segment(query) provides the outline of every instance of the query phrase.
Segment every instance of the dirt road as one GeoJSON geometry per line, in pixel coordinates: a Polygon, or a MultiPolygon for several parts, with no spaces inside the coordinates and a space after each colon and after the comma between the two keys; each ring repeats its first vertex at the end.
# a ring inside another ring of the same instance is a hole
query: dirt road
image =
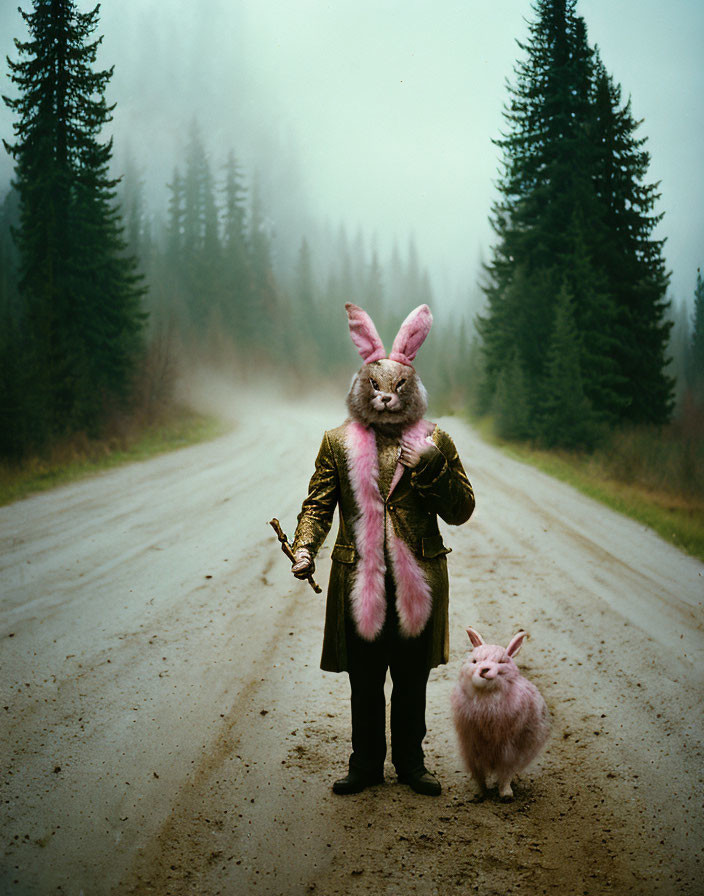
{"type": "MultiPolygon", "coordinates": [[[[318,671],[323,600],[292,578],[266,521],[276,514],[291,535],[323,430],[341,422],[343,403],[300,407],[280,405],[273,420],[270,401],[233,404],[234,432],[218,440],[64,487],[0,509],[2,848],[1,892],[11,894],[404,894],[701,894],[704,890],[702,799],[702,691],[704,568],[647,530],[485,445],[458,419],[439,421],[454,438],[477,492],[477,513],[463,528],[444,527],[451,574],[451,663],[431,674],[426,761],[445,785],[440,799],[420,797],[396,782],[390,767],[385,785],[351,797],[334,797],[329,784],[346,768],[349,732],[347,679],[318,671]],[[547,751],[518,782],[515,803],[477,802],[459,758],[450,721],[449,694],[466,647],[465,625],[504,642],[521,626],[531,635],[517,660],[548,700],[555,726],[547,751]]],[[[329,545],[317,570],[321,583],[327,579],[329,545]]]]}

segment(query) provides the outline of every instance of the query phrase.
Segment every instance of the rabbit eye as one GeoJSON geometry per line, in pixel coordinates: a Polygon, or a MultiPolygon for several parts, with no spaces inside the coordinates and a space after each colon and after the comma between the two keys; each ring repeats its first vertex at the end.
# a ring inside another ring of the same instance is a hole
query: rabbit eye
{"type": "Polygon", "coordinates": [[[396,386],[395,391],[399,391],[406,382],[406,379],[401,379],[396,386]]]}
{"type": "Polygon", "coordinates": [[[372,378],[370,378],[370,383],[372,386],[374,390],[379,391],[379,387],[377,382],[372,378]]]}

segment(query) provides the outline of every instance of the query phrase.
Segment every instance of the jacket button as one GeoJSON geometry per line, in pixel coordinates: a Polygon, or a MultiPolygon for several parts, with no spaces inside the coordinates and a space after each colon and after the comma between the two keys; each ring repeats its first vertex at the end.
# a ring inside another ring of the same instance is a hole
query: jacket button
{"type": "Polygon", "coordinates": [[[388,510],[390,511],[394,511],[395,509],[394,505],[390,505],[392,504],[388,505],[388,510]]]}

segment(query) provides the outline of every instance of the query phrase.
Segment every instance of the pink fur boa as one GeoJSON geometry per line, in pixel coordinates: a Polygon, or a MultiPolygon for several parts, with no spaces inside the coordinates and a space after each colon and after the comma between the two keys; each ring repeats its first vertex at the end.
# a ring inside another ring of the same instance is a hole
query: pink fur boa
{"type": "MultiPolygon", "coordinates": [[[[394,529],[392,520],[388,516],[384,530],[384,504],[378,484],[379,474],[377,448],[374,430],[351,420],[347,425],[346,444],[351,484],[359,512],[354,524],[355,541],[359,559],[351,595],[353,617],[360,635],[367,640],[375,639],[383,628],[386,611],[385,578],[386,568],[384,548],[385,535],[391,561],[391,570],[396,588],[396,605],[402,634],[411,637],[419,635],[427,624],[432,608],[432,598],[427,580],[412,551],[394,529]]],[[[428,436],[429,424],[421,419],[404,430],[404,437],[420,447],[428,436]]],[[[397,464],[388,495],[393,492],[403,472],[402,464],[397,464]]]]}

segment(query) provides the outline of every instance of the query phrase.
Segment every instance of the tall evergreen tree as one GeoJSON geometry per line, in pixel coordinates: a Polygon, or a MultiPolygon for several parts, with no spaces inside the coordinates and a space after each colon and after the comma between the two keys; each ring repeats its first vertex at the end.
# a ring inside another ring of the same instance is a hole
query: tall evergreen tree
{"type": "Polygon", "coordinates": [[[291,324],[289,328],[294,339],[292,350],[299,369],[315,370],[320,368],[320,347],[324,337],[322,322],[318,309],[318,293],[315,280],[311,250],[307,239],[303,238],[300,245],[291,288],[292,301],[289,305],[290,320],[291,324]]]}
{"type": "Polygon", "coordinates": [[[145,258],[146,214],[144,195],[144,183],[133,155],[129,150],[124,163],[124,173],[121,179],[119,194],[120,207],[123,211],[123,215],[125,227],[125,241],[129,254],[136,259],[140,270],[143,274],[145,258]]]}
{"type": "Polygon", "coordinates": [[[175,166],[171,183],[167,184],[169,193],[167,223],[166,228],[166,252],[169,262],[175,265],[181,261],[185,242],[184,233],[185,200],[183,179],[178,166],[175,166]]]}
{"type": "Polygon", "coordinates": [[[571,247],[569,262],[563,273],[563,283],[572,298],[571,310],[578,338],[580,374],[585,394],[598,415],[604,422],[613,423],[622,415],[630,400],[624,393],[628,386],[615,357],[617,350],[617,307],[611,296],[607,277],[597,261],[596,253],[588,247],[589,242],[593,242],[594,229],[590,234],[581,209],[577,207],[573,214],[569,236],[571,247]]]}
{"type": "Polygon", "coordinates": [[[551,447],[578,448],[592,448],[597,432],[597,422],[591,404],[585,394],[581,372],[579,338],[575,322],[574,303],[568,289],[565,285],[558,295],[554,328],[548,347],[546,368],[537,422],[539,435],[551,447]]]}
{"type": "Polygon", "coordinates": [[[186,153],[185,172],[183,182],[183,269],[191,321],[197,335],[201,336],[206,330],[213,315],[217,313],[222,294],[221,285],[221,253],[217,207],[215,197],[214,180],[208,156],[200,134],[198,125],[195,120],[191,127],[186,153]]]}
{"type": "Polygon", "coordinates": [[[343,339],[344,303],[350,300],[349,294],[342,284],[342,277],[332,270],[329,275],[323,292],[320,315],[320,342],[318,350],[321,362],[326,364],[329,368],[346,362],[348,366],[351,359],[349,351],[349,339],[343,339]]]}
{"type": "Polygon", "coordinates": [[[37,424],[29,440],[36,442],[52,433],[81,427],[96,428],[108,401],[127,396],[145,318],[140,308],[142,292],[134,261],[127,253],[115,197],[117,182],[109,173],[113,142],[100,143],[99,135],[112,116],[104,94],[113,70],[93,70],[101,38],[91,40],[98,23],[98,8],[80,13],[72,0],[33,0],[33,12],[21,12],[31,38],[25,42],[15,40],[19,61],[9,61],[10,77],[20,97],[3,99],[19,118],[14,127],[17,142],[4,145],[15,160],[15,184],[20,200],[20,223],[16,233],[20,259],[20,288],[28,347],[27,361],[36,372],[30,395],[37,424]]]}
{"type": "Polygon", "coordinates": [[[282,339],[283,321],[281,320],[277,284],[273,269],[272,227],[265,214],[259,178],[255,177],[252,189],[249,224],[248,242],[250,262],[252,273],[252,304],[256,314],[256,340],[275,352],[282,339]]]}
{"type": "Polygon", "coordinates": [[[515,348],[508,362],[501,370],[493,399],[492,411],[494,415],[496,430],[499,436],[508,439],[526,439],[535,434],[535,427],[531,420],[531,412],[525,374],[515,348]]]}
{"type": "Polygon", "coordinates": [[[240,343],[245,344],[255,331],[255,316],[252,306],[252,277],[247,244],[246,197],[247,193],[240,167],[232,150],[228,155],[225,168],[223,230],[223,281],[225,318],[231,333],[240,343]]]}
{"type": "Polygon", "coordinates": [[[0,455],[13,458],[19,456],[28,443],[32,442],[32,435],[41,423],[41,407],[36,407],[34,383],[36,373],[28,361],[32,347],[28,342],[23,312],[17,289],[18,253],[11,233],[19,224],[19,198],[16,190],[10,188],[0,207],[0,455]]]}
{"type": "Polygon", "coordinates": [[[173,327],[180,331],[184,331],[190,323],[190,312],[188,306],[188,286],[186,274],[186,267],[184,227],[185,207],[184,182],[180,167],[176,164],[171,180],[167,185],[168,193],[168,204],[164,223],[156,254],[158,261],[155,272],[155,280],[149,284],[153,307],[161,325],[173,327]]]}
{"type": "Polygon", "coordinates": [[[675,399],[677,411],[681,411],[683,407],[683,400],[692,386],[691,341],[690,312],[689,304],[683,299],[676,304],[672,303],[669,314],[673,324],[670,334],[668,355],[671,359],[671,370],[676,384],[675,399]]]}
{"type": "Polygon", "coordinates": [[[11,234],[18,224],[19,218],[19,198],[16,190],[9,189],[0,204],[0,310],[1,314],[16,315],[18,310],[17,281],[17,249],[11,234]]]}
{"type": "Polygon", "coordinates": [[[704,280],[698,268],[696,285],[694,295],[694,309],[692,323],[692,331],[690,352],[691,380],[695,393],[700,401],[704,401],[704,280]]]}
{"type": "Polygon", "coordinates": [[[503,154],[499,188],[501,196],[492,209],[492,225],[498,238],[487,272],[488,312],[478,322],[486,346],[488,384],[492,391],[502,368],[507,364],[515,347],[527,378],[527,387],[534,408],[545,366],[544,341],[552,329],[556,297],[571,267],[576,248],[584,240],[580,228],[583,219],[594,218],[595,199],[589,183],[591,150],[585,126],[588,116],[592,55],[587,43],[584,22],[575,14],[576,0],[537,0],[534,8],[538,19],[530,25],[529,42],[518,44],[527,57],[516,66],[516,84],[509,87],[509,104],[504,112],[509,131],[495,142],[503,154]],[[582,219],[575,218],[575,209],[582,210],[582,219]]]}
{"type": "Polygon", "coordinates": [[[523,371],[532,418],[538,418],[548,380],[547,335],[555,331],[558,298],[564,287],[570,294],[582,388],[595,414],[604,421],[660,422],[670,414],[672,382],[663,370],[669,325],[664,319],[667,279],[660,241],[654,240],[656,188],[643,183],[649,157],[634,134],[639,123],[631,119],[630,104],[621,107],[620,90],[613,85],[596,53],[588,45],[585,22],[576,12],[576,0],[536,0],[527,43],[519,44],[526,58],[518,62],[505,113],[508,131],[495,141],[502,152],[499,200],[493,205],[491,221],[497,237],[484,288],[488,301],[487,311],[477,321],[485,355],[486,384],[483,405],[488,408],[500,377],[515,351],[523,371]]]}
{"type": "Polygon", "coordinates": [[[301,316],[301,320],[306,319],[312,321],[316,304],[316,291],[310,246],[306,238],[302,238],[296,266],[294,296],[296,307],[295,313],[301,316]]]}
{"type": "Polygon", "coordinates": [[[597,155],[593,173],[593,181],[600,206],[604,226],[598,230],[597,256],[604,272],[606,287],[617,311],[610,330],[611,355],[617,367],[623,404],[621,414],[624,419],[639,423],[663,423],[671,413],[674,381],[665,370],[667,346],[672,322],[665,316],[670,304],[666,297],[669,277],[662,252],[664,241],[655,239],[652,233],[663,216],[653,211],[659,196],[657,185],[645,183],[650,160],[645,138],[635,134],[643,122],[633,119],[630,100],[622,104],[621,89],[607,73],[601,60],[597,59],[594,78],[593,139],[597,155]]]}

